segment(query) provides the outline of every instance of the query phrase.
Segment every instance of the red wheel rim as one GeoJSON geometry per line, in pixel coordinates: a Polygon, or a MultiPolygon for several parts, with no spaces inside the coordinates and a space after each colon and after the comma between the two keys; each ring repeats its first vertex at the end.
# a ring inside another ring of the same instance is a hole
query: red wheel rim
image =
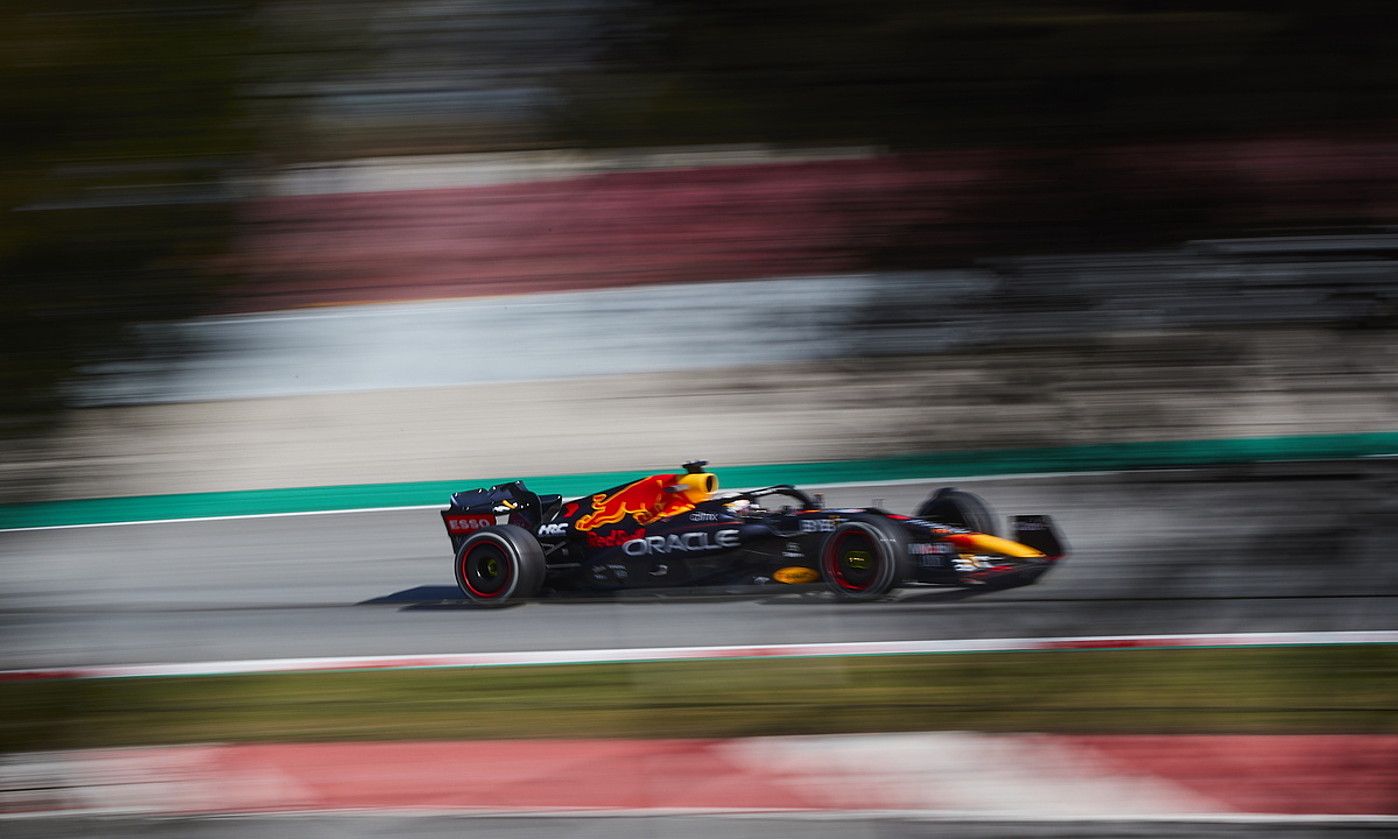
{"type": "Polygon", "coordinates": [[[470,594],[480,599],[493,599],[503,595],[509,591],[514,577],[514,562],[507,549],[492,540],[481,540],[463,553],[459,563],[459,578],[470,594]]]}
{"type": "Polygon", "coordinates": [[[834,580],[839,587],[849,592],[862,592],[873,586],[878,577],[880,560],[876,542],[869,534],[861,529],[850,529],[834,534],[827,545],[822,561],[828,578],[834,580]]]}

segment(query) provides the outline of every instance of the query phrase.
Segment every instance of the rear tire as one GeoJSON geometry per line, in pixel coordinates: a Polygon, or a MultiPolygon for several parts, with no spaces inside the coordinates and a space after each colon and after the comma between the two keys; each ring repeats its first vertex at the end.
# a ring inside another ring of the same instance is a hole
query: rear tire
{"type": "Polygon", "coordinates": [[[937,490],[916,511],[917,517],[990,535],[1001,536],[998,519],[989,504],[973,493],[950,487],[937,490]]]}
{"type": "Polygon", "coordinates": [[[908,578],[908,537],[901,527],[883,518],[874,516],[860,516],[841,524],[823,540],[820,549],[820,569],[827,586],[839,599],[852,602],[868,602],[881,599],[908,578]]]}
{"type": "Polygon", "coordinates": [[[541,586],[546,570],[543,552],[538,540],[528,531],[513,525],[497,525],[480,530],[465,540],[457,552],[454,564],[458,585],[468,600],[479,606],[496,607],[535,595],[541,586]]]}

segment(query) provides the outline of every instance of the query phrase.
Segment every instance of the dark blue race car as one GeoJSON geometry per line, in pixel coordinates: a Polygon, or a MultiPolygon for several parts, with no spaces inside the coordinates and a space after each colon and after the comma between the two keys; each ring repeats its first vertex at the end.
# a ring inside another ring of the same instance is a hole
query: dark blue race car
{"type": "Polygon", "coordinates": [[[938,489],[910,517],[872,508],[825,508],[821,498],[787,484],[719,494],[717,477],[700,461],[684,464],[684,472],[651,475],[577,499],[534,493],[520,481],[455,493],[441,514],[454,550],[456,580],[467,599],[484,606],[500,606],[546,591],[719,587],[824,585],[837,599],[860,602],[880,600],[900,586],[921,585],[1004,588],[1032,583],[1066,555],[1064,543],[1048,515],[1020,515],[1010,519],[1010,538],[1000,537],[998,519],[978,495],[952,488],[938,489]]]}

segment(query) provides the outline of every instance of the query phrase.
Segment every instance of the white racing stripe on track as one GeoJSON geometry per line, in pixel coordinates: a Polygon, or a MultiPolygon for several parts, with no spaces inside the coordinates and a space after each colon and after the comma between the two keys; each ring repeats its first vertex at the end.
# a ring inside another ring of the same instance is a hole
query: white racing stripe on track
{"type": "Polygon", "coordinates": [[[725,754],[760,775],[781,779],[816,800],[829,800],[837,810],[866,808],[989,813],[1013,819],[1023,817],[1049,818],[1110,817],[1128,819],[1143,813],[1162,815],[1229,812],[1229,808],[1167,779],[1146,774],[1131,776],[1094,758],[1087,750],[1064,745],[1052,737],[1010,736],[972,732],[916,732],[892,735],[884,734],[750,738],[735,740],[726,746],[725,754]]]}
{"type": "Polygon", "coordinates": [[[429,669],[751,658],[779,658],[991,652],[1184,648],[1386,644],[1398,644],[1398,630],[1365,631],[1242,633],[1207,635],[1102,636],[944,640],[938,641],[887,641],[810,644],[604,649],[422,655],[297,658],[157,664],[120,665],[0,671],[0,682],[343,671],[429,669]]]}

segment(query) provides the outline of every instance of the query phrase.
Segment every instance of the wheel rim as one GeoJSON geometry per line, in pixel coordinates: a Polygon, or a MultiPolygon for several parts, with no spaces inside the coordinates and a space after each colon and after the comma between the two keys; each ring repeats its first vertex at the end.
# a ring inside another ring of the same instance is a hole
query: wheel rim
{"type": "Polygon", "coordinates": [[[460,578],[470,594],[482,599],[490,599],[500,597],[508,591],[514,576],[513,562],[511,558],[499,545],[484,541],[468,549],[461,559],[460,578]]]}
{"type": "Polygon", "coordinates": [[[878,545],[868,533],[858,528],[836,533],[832,538],[824,556],[826,574],[842,589],[852,592],[864,592],[876,583],[880,568],[878,545]]]}

